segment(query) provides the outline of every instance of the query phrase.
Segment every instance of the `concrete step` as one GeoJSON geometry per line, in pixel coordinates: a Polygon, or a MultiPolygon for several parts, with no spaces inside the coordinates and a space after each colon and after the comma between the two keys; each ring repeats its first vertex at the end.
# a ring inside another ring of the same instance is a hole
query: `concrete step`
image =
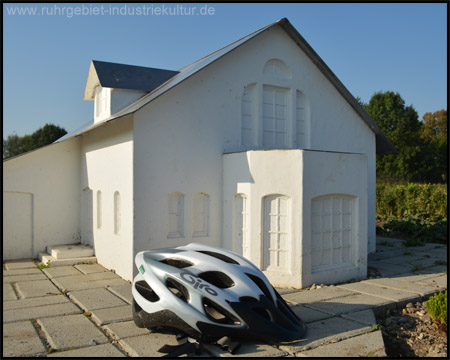
{"type": "Polygon", "coordinates": [[[54,257],[46,253],[40,253],[39,252],[38,257],[42,264],[47,265],[47,262],[50,261],[50,265],[51,267],[60,266],[70,266],[83,263],[93,263],[91,264],[97,263],[97,258],[94,256],[83,257],[73,258],[57,259],[54,257]]]}
{"type": "Polygon", "coordinates": [[[47,246],[47,253],[56,259],[71,259],[76,258],[89,257],[94,256],[94,249],[90,246],[79,244],[72,244],[68,245],[57,245],[47,246]]]}

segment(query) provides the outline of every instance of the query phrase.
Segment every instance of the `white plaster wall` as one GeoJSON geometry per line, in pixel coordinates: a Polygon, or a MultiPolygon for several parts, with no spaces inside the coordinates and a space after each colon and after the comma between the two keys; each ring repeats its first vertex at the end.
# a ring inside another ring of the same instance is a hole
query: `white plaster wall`
{"type": "Polygon", "coordinates": [[[125,107],[138,99],[148,92],[135,90],[115,89],[111,89],[110,97],[110,110],[111,114],[114,114],[125,107]]]}
{"type": "Polygon", "coordinates": [[[368,203],[371,230],[369,236],[375,238],[375,135],[323,75],[282,30],[274,28],[255,38],[186,80],[135,113],[134,132],[135,145],[134,150],[135,174],[134,180],[135,198],[135,252],[146,249],[179,245],[194,241],[206,242],[221,245],[222,227],[222,153],[246,150],[240,146],[241,117],[241,98],[244,87],[251,83],[258,83],[261,89],[263,78],[262,73],[265,62],[276,57],[286,63],[292,72],[292,81],[285,84],[302,91],[310,101],[311,131],[309,142],[311,149],[368,154],[369,194],[372,194],[368,203]],[[197,191],[210,194],[210,236],[202,238],[192,238],[192,197],[197,191]],[[184,193],[185,237],[176,239],[167,239],[167,195],[173,192],[184,193]]]}
{"type": "Polygon", "coordinates": [[[273,194],[285,195],[289,197],[290,222],[290,238],[288,271],[263,271],[274,286],[287,286],[303,288],[315,283],[325,283],[330,284],[367,275],[367,155],[297,150],[272,150],[270,151],[250,151],[223,155],[223,210],[224,224],[223,231],[224,247],[241,253],[240,245],[236,242],[232,224],[236,215],[234,209],[234,195],[243,193],[247,198],[247,211],[249,215],[248,234],[250,245],[250,260],[261,269],[262,264],[263,222],[263,200],[265,196],[273,194]],[[349,195],[357,198],[354,229],[354,266],[341,268],[337,267],[330,270],[313,273],[311,266],[311,201],[315,197],[332,194],[349,195]]]}
{"type": "MultiPolygon", "coordinates": [[[[107,268],[115,270],[118,275],[128,280],[132,280],[133,253],[133,117],[127,117],[101,127],[83,135],[81,146],[81,181],[79,192],[92,190],[92,209],[81,208],[82,212],[92,211],[93,221],[84,226],[92,226],[94,247],[98,262],[107,268]],[[114,194],[117,190],[120,194],[121,200],[121,229],[118,235],[114,233],[114,194]],[[97,228],[97,193],[100,189],[102,196],[102,204],[101,208],[102,218],[101,228],[97,228]]],[[[89,229],[82,229],[82,234],[88,233],[89,229]]],[[[89,206],[87,201],[85,206],[89,206]]]]}
{"type": "Polygon", "coordinates": [[[248,230],[248,237],[251,255],[249,260],[262,269],[262,262],[263,250],[262,246],[263,202],[264,197],[270,195],[284,195],[289,197],[289,237],[287,271],[263,271],[274,286],[286,286],[301,287],[302,267],[301,247],[302,243],[301,233],[302,187],[302,150],[273,150],[269,151],[251,151],[224,155],[223,160],[223,202],[224,227],[223,231],[224,247],[242,254],[240,246],[234,239],[232,225],[235,216],[234,207],[234,195],[243,193],[247,198],[249,219],[248,230]]]}
{"type": "Polygon", "coordinates": [[[46,252],[46,245],[53,245],[77,243],[80,241],[80,180],[79,176],[80,168],[80,138],[73,138],[66,141],[54,144],[38,149],[3,162],[3,194],[4,198],[3,211],[3,259],[11,259],[22,258],[28,253],[28,257],[36,258],[39,252],[46,252]]]}
{"type": "Polygon", "coordinates": [[[367,213],[368,197],[367,193],[368,181],[367,175],[368,171],[367,156],[360,154],[351,154],[311,151],[303,151],[303,186],[302,235],[303,239],[302,248],[302,256],[303,270],[302,287],[307,287],[314,283],[323,283],[330,284],[354,278],[365,277],[367,273],[367,230],[368,222],[367,213]],[[311,264],[311,200],[322,195],[344,194],[356,197],[354,225],[353,234],[356,238],[354,244],[354,266],[350,268],[337,268],[331,271],[312,273],[311,264]]]}

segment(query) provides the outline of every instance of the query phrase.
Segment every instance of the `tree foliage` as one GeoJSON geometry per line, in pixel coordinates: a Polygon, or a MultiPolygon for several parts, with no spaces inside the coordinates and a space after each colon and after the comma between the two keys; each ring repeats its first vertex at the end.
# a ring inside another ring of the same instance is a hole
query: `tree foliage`
{"type": "Polygon", "coordinates": [[[41,147],[52,143],[68,133],[64,128],[51,124],[46,124],[46,125],[34,132],[33,134],[20,137],[16,134],[8,135],[7,140],[3,139],[3,159],[15,156],[41,147]]]}
{"type": "Polygon", "coordinates": [[[393,178],[397,180],[410,181],[431,182],[435,183],[444,181],[447,167],[447,135],[446,110],[424,114],[424,122],[419,121],[418,114],[412,105],[406,105],[399,93],[388,92],[378,92],[374,94],[368,104],[364,104],[365,109],[393,144],[398,151],[398,155],[377,155],[376,169],[378,178],[393,178]]]}

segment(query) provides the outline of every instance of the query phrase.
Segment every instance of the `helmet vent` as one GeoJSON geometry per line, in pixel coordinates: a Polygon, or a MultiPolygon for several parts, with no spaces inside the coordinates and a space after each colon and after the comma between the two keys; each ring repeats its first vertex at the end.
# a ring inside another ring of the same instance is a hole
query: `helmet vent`
{"type": "Polygon", "coordinates": [[[171,278],[167,278],[166,281],[166,285],[169,290],[175,295],[182,300],[186,302],[190,301],[189,300],[189,293],[185,286],[180,283],[177,281],[171,278]]]}
{"type": "Polygon", "coordinates": [[[199,252],[210,256],[223,261],[227,263],[239,265],[240,264],[236,261],[227,256],[220,253],[209,251],[197,251],[199,252]]]}
{"type": "Polygon", "coordinates": [[[207,298],[203,298],[203,306],[206,314],[209,319],[216,322],[223,324],[232,325],[239,325],[240,321],[234,316],[229,312],[213,301],[207,298]]]}
{"type": "Polygon", "coordinates": [[[194,264],[186,260],[177,258],[167,258],[165,259],[160,261],[160,262],[168,265],[173,266],[179,269],[182,269],[193,265],[194,264]]]}
{"type": "Polygon", "coordinates": [[[222,289],[229,288],[235,285],[234,281],[227,275],[225,273],[218,271],[206,271],[208,272],[204,272],[197,275],[198,277],[215,286],[222,289]]]}
{"type": "Polygon", "coordinates": [[[257,303],[259,302],[258,299],[255,298],[250,296],[243,296],[239,298],[239,301],[242,302],[248,302],[257,303]]]}
{"type": "Polygon", "coordinates": [[[259,288],[269,300],[273,303],[273,299],[269,290],[266,285],[264,281],[257,276],[247,273],[246,274],[259,288]]]}
{"type": "Polygon", "coordinates": [[[142,280],[135,283],[135,287],[138,292],[142,296],[147,300],[151,302],[157,302],[159,299],[159,297],[148,284],[146,281],[142,280]]]}
{"type": "Polygon", "coordinates": [[[266,309],[262,307],[253,307],[255,308],[251,309],[259,315],[267,319],[267,320],[271,320],[271,318],[270,314],[267,309],[266,309]]]}

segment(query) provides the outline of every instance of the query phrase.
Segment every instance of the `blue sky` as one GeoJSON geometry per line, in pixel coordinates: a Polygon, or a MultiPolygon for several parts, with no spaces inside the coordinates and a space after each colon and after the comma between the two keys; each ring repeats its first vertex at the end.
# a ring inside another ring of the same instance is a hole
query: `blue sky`
{"type": "Polygon", "coordinates": [[[262,27],[282,18],[286,17],[327,64],[354,96],[359,96],[367,103],[375,92],[391,90],[399,93],[408,105],[412,104],[422,118],[424,113],[447,108],[447,5],[443,3],[414,3],[398,4],[384,3],[316,4],[312,3],[284,4],[182,4],[184,11],[178,6],[178,15],[170,15],[168,8],[175,10],[177,4],[155,4],[137,5],[113,3],[61,4],[3,4],[3,58],[4,62],[3,103],[3,137],[15,132],[20,136],[30,134],[47,123],[58,125],[70,132],[93,118],[93,102],[82,100],[91,59],[176,70],[262,27]],[[199,15],[188,15],[194,5],[199,15]],[[19,8],[28,13],[19,15],[19,8]]]}

